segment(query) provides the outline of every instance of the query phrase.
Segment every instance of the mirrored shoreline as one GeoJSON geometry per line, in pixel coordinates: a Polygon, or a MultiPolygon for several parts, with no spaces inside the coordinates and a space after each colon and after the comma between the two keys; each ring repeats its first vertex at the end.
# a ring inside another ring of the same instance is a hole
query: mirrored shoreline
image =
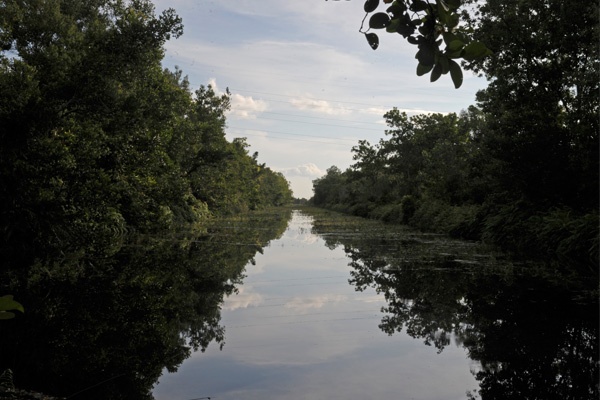
{"type": "Polygon", "coordinates": [[[192,398],[203,395],[222,398],[274,399],[329,398],[466,398],[499,399],[516,393],[529,398],[593,398],[597,393],[597,303],[588,288],[547,276],[531,266],[515,263],[474,243],[458,241],[322,211],[296,211],[284,235],[271,243],[253,264],[246,267],[246,277],[237,294],[226,298],[222,320],[226,328],[226,343],[222,352],[210,347],[206,353],[194,355],[184,363],[177,374],[163,376],[154,392],[157,399],[192,398]]]}

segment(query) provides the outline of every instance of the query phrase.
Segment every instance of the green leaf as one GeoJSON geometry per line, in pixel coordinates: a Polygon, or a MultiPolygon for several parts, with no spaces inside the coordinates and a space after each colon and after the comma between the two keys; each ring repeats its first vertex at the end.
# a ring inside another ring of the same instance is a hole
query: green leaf
{"type": "Polygon", "coordinates": [[[437,1],[438,20],[443,24],[441,25],[447,25],[450,17],[450,14],[443,1],[437,1]]]}
{"type": "Polygon", "coordinates": [[[420,63],[419,63],[417,67],[417,74],[418,76],[422,76],[430,72],[433,67],[433,65],[426,66],[420,63]]]}
{"type": "Polygon", "coordinates": [[[458,49],[460,50],[450,52],[448,51],[444,52],[445,56],[451,59],[461,58],[462,56],[462,49],[458,49]]]}
{"type": "Polygon", "coordinates": [[[463,58],[468,61],[473,61],[484,57],[493,53],[483,43],[478,41],[474,41],[466,45],[463,51],[463,58]]]}
{"type": "Polygon", "coordinates": [[[15,317],[15,314],[11,312],[4,311],[0,311],[0,320],[4,320],[11,319],[15,317]]]}
{"type": "Polygon", "coordinates": [[[441,66],[442,70],[442,74],[447,74],[449,71],[449,61],[450,61],[447,57],[442,55],[442,56],[439,57],[439,61],[438,61],[441,66]]]}
{"type": "Polygon", "coordinates": [[[447,23],[446,25],[447,29],[452,29],[456,27],[459,23],[460,19],[460,16],[456,13],[452,13],[448,18],[447,23]]]}
{"type": "Polygon", "coordinates": [[[400,22],[399,18],[393,18],[388,25],[387,24],[386,31],[389,33],[393,33],[397,32],[399,27],[400,27],[400,22]]]}
{"type": "Polygon", "coordinates": [[[448,9],[454,10],[458,9],[461,5],[461,0],[445,0],[446,5],[450,8],[448,9]]]}
{"type": "Polygon", "coordinates": [[[449,60],[449,62],[450,74],[455,87],[457,89],[462,85],[463,79],[463,73],[461,68],[458,63],[453,60],[449,60]]]}
{"type": "Polygon", "coordinates": [[[397,31],[400,34],[405,38],[406,38],[413,34],[415,30],[415,26],[413,22],[407,14],[403,14],[398,18],[399,22],[399,25],[397,31]]]}
{"type": "Polygon", "coordinates": [[[437,2],[439,7],[440,3],[446,10],[453,11],[457,10],[460,6],[462,1],[458,0],[436,0],[436,4],[437,2]]]}
{"type": "Polygon", "coordinates": [[[455,38],[463,42],[464,43],[469,43],[471,40],[469,36],[464,30],[459,30],[461,31],[456,31],[454,32],[455,38]]]}
{"type": "Polygon", "coordinates": [[[370,13],[374,11],[379,5],[379,0],[366,0],[365,4],[364,5],[364,11],[368,13],[370,13]]]}
{"type": "Polygon", "coordinates": [[[447,46],[450,45],[448,44],[454,40],[457,40],[458,38],[455,34],[448,32],[443,32],[442,37],[443,35],[443,39],[447,46]]]}
{"type": "Polygon", "coordinates": [[[426,1],[420,0],[414,0],[410,6],[410,10],[414,12],[416,12],[423,11],[428,9],[429,5],[426,1]]]}
{"type": "Polygon", "coordinates": [[[434,67],[431,73],[430,80],[430,82],[434,82],[437,81],[442,74],[442,67],[439,62],[434,67]]]}
{"type": "Polygon", "coordinates": [[[451,52],[460,51],[465,45],[465,43],[457,39],[455,39],[450,42],[450,43],[447,44],[447,51],[451,52]]]}
{"type": "Polygon", "coordinates": [[[432,66],[435,62],[435,48],[428,44],[419,45],[419,50],[414,58],[417,58],[420,63],[426,66],[432,66]]]}
{"type": "Polygon", "coordinates": [[[379,42],[378,36],[374,33],[366,33],[365,36],[370,46],[373,50],[376,50],[378,48],[379,42]]]}
{"type": "Polygon", "coordinates": [[[24,307],[19,303],[13,300],[13,296],[11,295],[6,295],[1,297],[0,298],[0,312],[3,312],[11,310],[17,310],[23,312],[24,312],[24,307]]]}
{"type": "Polygon", "coordinates": [[[394,17],[398,17],[406,11],[406,7],[404,3],[402,2],[394,1],[386,10],[387,13],[393,15],[394,17]]]}
{"type": "Polygon", "coordinates": [[[373,29],[383,29],[389,24],[390,20],[389,16],[385,13],[384,12],[380,12],[372,15],[369,21],[369,27],[373,29]]]}

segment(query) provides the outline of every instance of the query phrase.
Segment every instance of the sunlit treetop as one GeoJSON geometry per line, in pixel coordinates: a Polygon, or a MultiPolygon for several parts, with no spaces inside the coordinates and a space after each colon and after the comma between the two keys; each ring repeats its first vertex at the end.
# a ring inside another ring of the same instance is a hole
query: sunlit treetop
{"type": "Polygon", "coordinates": [[[379,47],[379,36],[370,30],[384,30],[389,33],[401,35],[409,43],[418,47],[415,57],[418,61],[416,73],[420,76],[430,73],[430,81],[435,82],[443,75],[449,73],[456,89],[462,85],[463,77],[462,69],[456,60],[462,60],[469,62],[480,59],[492,54],[485,44],[472,39],[472,28],[462,22],[459,9],[461,5],[461,0],[383,0],[384,6],[380,8],[380,0],[366,0],[364,6],[366,14],[361,24],[359,32],[364,34],[371,48],[375,50],[379,47]],[[364,27],[368,16],[368,27],[364,27]]]}

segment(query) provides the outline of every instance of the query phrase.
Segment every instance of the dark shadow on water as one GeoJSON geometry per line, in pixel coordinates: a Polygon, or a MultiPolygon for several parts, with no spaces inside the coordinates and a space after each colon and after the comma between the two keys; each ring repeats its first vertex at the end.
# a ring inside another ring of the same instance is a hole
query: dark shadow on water
{"type": "Polygon", "coordinates": [[[478,244],[452,240],[442,236],[421,234],[399,227],[386,226],[376,222],[342,216],[321,210],[308,210],[314,218],[313,232],[324,238],[328,247],[343,246],[352,268],[349,282],[359,292],[371,287],[385,296],[387,304],[382,310],[383,314],[379,328],[390,335],[403,331],[441,352],[452,343],[464,347],[477,367],[473,372],[480,386],[478,390],[467,393],[467,398],[496,399],[582,400],[599,398],[598,337],[599,318],[598,307],[598,277],[564,277],[535,263],[515,262],[478,244]]]}
{"type": "Polygon", "coordinates": [[[0,370],[12,368],[15,386],[75,399],[152,399],[150,391],[164,369],[173,371],[196,349],[204,349],[212,342],[223,344],[226,334],[220,323],[221,307],[224,297],[232,293],[243,278],[244,268],[270,241],[281,236],[291,216],[289,209],[272,213],[256,213],[215,221],[200,232],[181,232],[168,237],[130,236],[112,257],[91,259],[66,255],[60,258],[38,257],[35,263],[18,269],[2,269],[1,293],[12,293],[25,307],[25,313],[12,320],[0,321],[0,370]]]}

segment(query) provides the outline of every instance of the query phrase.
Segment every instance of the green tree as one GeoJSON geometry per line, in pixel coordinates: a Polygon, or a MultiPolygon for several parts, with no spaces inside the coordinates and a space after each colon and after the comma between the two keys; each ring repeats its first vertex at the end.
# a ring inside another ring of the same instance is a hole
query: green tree
{"type": "Polygon", "coordinates": [[[600,58],[597,45],[600,40],[598,4],[582,1],[529,0],[531,1],[489,2],[476,6],[472,19],[476,36],[498,50],[492,57],[475,62],[470,68],[484,75],[491,81],[488,88],[477,94],[479,106],[486,115],[486,123],[480,135],[482,157],[486,159],[491,191],[487,199],[486,235],[492,241],[525,251],[536,249],[543,254],[561,254],[569,259],[577,259],[597,269],[598,235],[598,131],[600,58]]]}
{"type": "Polygon", "coordinates": [[[379,144],[371,145],[367,140],[360,140],[358,144],[352,148],[354,164],[348,170],[344,172],[346,190],[348,194],[345,200],[347,201],[351,213],[356,215],[367,216],[370,211],[388,195],[391,186],[386,168],[379,153],[380,149],[379,144]]]}
{"type": "Polygon", "coordinates": [[[315,205],[331,205],[340,204],[347,194],[345,184],[345,180],[342,172],[337,166],[332,166],[326,170],[326,175],[313,181],[313,187],[314,195],[312,200],[315,205]]]}
{"type": "Polygon", "coordinates": [[[209,87],[201,87],[193,99],[187,81],[179,70],[167,71],[161,67],[165,41],[182,33],[181,19],[170,9],[157,16],[149,0],[114,1],[4,0],[0,2],[0,41],[3,45],[0,57],[0,135],[3,145],[0,151],[0,215],[2,220],[0,255],[9,260],[22,260],[24,265],[30,265],[37,255],[49,251],[64,253],[81,252],[77,257],[92,257],[115,253],[127,232],[164,232],[177,226],[200,223],[212,209],[246,209],[256,185],[255,164],[242,144],[229,143],[225,138],[225,113],[229,106],[229,94],[218,95],[209,87]],[[241,176],[250,183],[248,188],[240,183],[241,176]],[[82,243],[88,244],[82,253],[82,243]]]}
{"type": "MultiPolygon", "coordinates": [[[[264,192],[269,184],[264,178],[271,171],[263,165],[259,165],[257,160],[258,154],[249,155],[249,146],[245,138],[236,138],[230,143],[226,138],[226,113],[230,107],[230,94],[228,90],[219,96],[210,85],[200,87],[195,93],[195,98],[181,129],[177,130],[170,144],[170,153],[182,166],[184,175],[189,179],[193,196],[206,203],[211,210],[223,213],[236,212],[262,208],[268,205],[279,205],[290,196],[289,183],[284,179],[275,191],[267,196],[264,192]],[[281,196],[281,201],[274,200],[277,196],[281,196]]],[[[275,190],[272,186],[269,190],[275,190]]]]}
{"type": "Polygon", "coordinates": [[[259,204],[265,204],[271,206],[279,206],[289,204],[293,198],[293,193],[289,187],[289,183],[282,173],[273,171],[269,168],[262,165],[258,165],[259,181],[259,204]]]}
{"type": "MultiPolygon", "coordinates": [[[[487,57],[472,59],[465,67],[489,79],[489,86],[477,94],[477,107],[473,106],[459,115],[419,115],[409,118],[394,109],[385,114],[389,138],[372,147],[361,142],[354,150],[358,160],[352,174],[345,176],[355,197],[375,195],[379,201],[392,207],[406,195],[415,206],[415,216],[410,222],[421,227],[432,227],[483,239],[520,253],[537,256],[561,258],[561,265],[584,265],[596,270],[598,265],[598,230],[599,154],[598,125],[600,80],[598,4],[581,1],[534,0],[522,1],[506,1],[468,2],[461,18],[472,30],[472,40],[488,44],[495,52],[487,57]],[[387,190],[378,190],[376,182],[386,182],[387,190]],[[369,175],[373,177],[371,183],[358,181],[369,175]]],[[[367,215],[378,217],[383,214],[369,211],[367,215]]]]}
{"type": "MultiPolygon", "coordinates": [[[[191,239],[181,240],[182,234],[197,239],[204,231],[213,209],[240,210],[292,197],[288,182],[279,175],[264,185],[271,188],[264,200],[254,194],[260,189],[260,170],[254,157],[249,156],[244,138],[228,142],[225,138],[225,112],[229,106],[229,93],[218,95],[209,87],[201,87],[193,97],[187,80],[178,69],[173,72],[161,68],[165,41],[182,33],[181,20],[171,8],[156,16],[150,0],[0,0],[0,215],[0,290],[15,295],[28,309],[27,318],[16,318],[4,344],[27,343],[17,348],[23,357],[2,357],[0,369],[15,361],[20,376],[55,387],[57,378],[68,376],[67,395],[82,385],[120,376],[127,389],[112,381],[105,388],[116,398],[131,398],[139,388],[148,389],[164,368],[175,369],[192,348],[204,348],[212,340],[223,341],[223,330],[218,323],[223,294],[231,293],[241,269],[265,241],[258,237],[239,241],[257,244],[244,250],[216,250],[210,243],[203,247],[191,239]],[[101,346],[73,371],[66,372],[75,354],[81,357],[81,346],[101,346]],[[141,243],[156,236],[163,238],[160,249],[141,243]],[[125,343],[141,358],[131,357],[120,346],[125,343]],[[211,258],[221,251],[232,255],[227,259],[211,258]],[[44,334],[35,333],[35,324],[39,323],[44,334]],[[39,348],[50,351],[41,358],[39,348]],[[36,354],[29,360],[25,360],[30,351],[36,354]],[[77,344],[67,346],[66,337],[77,344]],[[81,328],[89,321],[91,330],[81,328]]],[[[24,310],[8,296],[0,299],[0,319],[11,316],[10,310],[24,310]]]]}
{"type": "Polygon", "coordinates": [[[502,187],[537,202],[549,201],[556,205],[562,203],[581,209],[597,208],[598,180],[598,156],[599,70],[598,43],[600,39],[598,27],[598,4],[582,1],[565,2],[548,0],[533,0],[525,2],[487,2],[477,8],[476,36],[498,49],[494,56],[474,63],[472,69],[485,75],[490,81],[488,88],[478,94],[478,100],[483,111],[489,115],[488,133],[483,137],[488,155],[498,164],[495,168],[502,187]]]}
{"type": "Polygon", "coordinates": [[[470,139],[470,131],[456,114],[444,115],[440,114],[409,116],[394,109],[383,115],[389,128],[386,132],[389,139],[380,141],[377,146],[370,146],[366,141],[360,141],[358,146],[353,148],[354,159],[358,162],[351,167],[355,172],[352,176],[366,179],[371,185],[362,189],[374,197],[373,201],[384,203],[398,201],[404,196],[431,197],[451,203],[458,203],[465,200],[466,194],[470,139]]]}
{"type": "Polygon", "coordinates": [[[86,250],[90,255],[114,252],[127,229],[151,230],[166,226],[167,203],[175,197],[184,197],[182,192],[165,196],[167,188],[161,187],[161,174],[177,176],[175,167],[165,153],[163,144],[169,136],[178,99],[184,99],[181,88],[160,66],[165,41],[182,33],[181,21],[170,9],[155,17],[152,4],[146,1],[119,2],[97,1],[22,1],[6,0],[1,3],[0,35],[4,45],[0,57],[0,116],[2,148],[0,154],[2,245],[0,252],[8,261],[24,260],[24,265],[30,264],[37,254],[51,249],[67,254],[84,242],[90,244],[86,250]]]}

